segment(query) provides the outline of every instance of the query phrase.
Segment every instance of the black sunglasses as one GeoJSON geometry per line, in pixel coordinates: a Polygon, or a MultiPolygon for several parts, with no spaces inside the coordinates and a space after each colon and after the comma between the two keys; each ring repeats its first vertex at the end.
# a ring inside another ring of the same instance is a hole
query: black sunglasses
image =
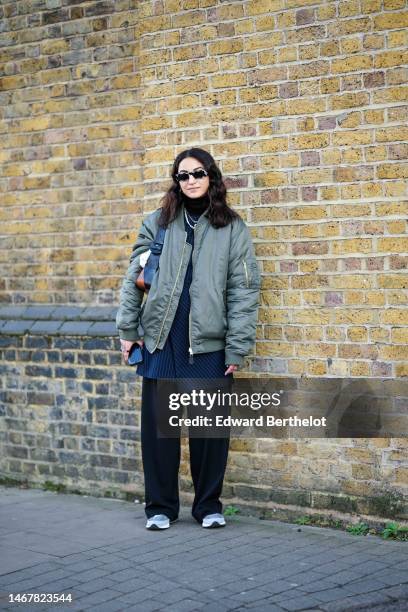
{"type": "Polygon", "coordinates": [[[209,176],[208,175],[207,171],[203,169],[199,169],[192,172],[183,171],[175,175],[175,179],[179,182],[181,182],[188,181],[190,174],[195,179],[201,179],[205,176],[209,176]]]}

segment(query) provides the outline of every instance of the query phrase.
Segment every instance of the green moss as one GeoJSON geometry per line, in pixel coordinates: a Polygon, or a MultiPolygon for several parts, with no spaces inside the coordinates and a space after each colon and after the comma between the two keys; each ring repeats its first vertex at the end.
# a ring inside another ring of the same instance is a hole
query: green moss
{"type": "Polygon", "coordinates": [[[330,509],[345,513],[352,513],[358,511],[358,507],[357,500],[352,498],[348,496],[330,496],[329,501],[329,505],[330,509]]]}
{"type": "Polygon", "coordinates": [[[391,491],[378,496],[368,498],[369,509],[368,513],[373,515],[391,518],[394,518],[400,514],[404,509],[405,502],[403,496],[397,492],[391,491]]]}
{"type": "Polygon", "coordinates": [[[27,485],[27,482],[11,478],[4,476],[0,476],[0,485],[7,486],[21,486],[22,484],[27,485]]]}
{"type": "Polygon", "coordinates": [[[306,524],[322,527],[341,528],[342,524],[341,520],[336,520],[329,516],[321,515],[313,515],[309,517],[310,522],[306,524]]]}
{"type": "Polygon", "coordinates": [[[66,485],[58,483],[54,483],[50,481],[45,481],[41,487],[45,490],[52,491],[60,493],[66,493],[67,489],[66,485]]]}

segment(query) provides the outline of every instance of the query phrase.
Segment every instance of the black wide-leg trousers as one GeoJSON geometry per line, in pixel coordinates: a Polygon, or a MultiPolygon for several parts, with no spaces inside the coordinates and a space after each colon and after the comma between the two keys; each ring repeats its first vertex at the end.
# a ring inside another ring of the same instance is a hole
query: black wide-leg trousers
{"type": "MultiPolygon", "coordinates": [[[[142,384],[141,428],[141,441],[145,486],[145,512],[148,519],[157,514],[164,514],[174,521],[178,516],[180,507],[178,482],[180,461],[180,437],[158,437],[158,412],[160,408],[158,400],[157,380],[144,377],[142,384]]],[[[192,515],[200,524],[205,515],[222,512],[222,504],[220,500],[229,450],[229,437],[193,437],[189,435],[190,466],[195,494],[192,509],[192,515]]]]}

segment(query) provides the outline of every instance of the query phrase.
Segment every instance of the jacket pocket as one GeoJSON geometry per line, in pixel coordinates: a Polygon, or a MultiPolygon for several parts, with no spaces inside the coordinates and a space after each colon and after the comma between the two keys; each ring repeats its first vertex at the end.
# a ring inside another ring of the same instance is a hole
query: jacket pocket
{"type": "Polygon", "coordinates": [[[247,261],[244,259],[243,258],[242,262],[244,270],[244,276],[246,287],[248,288],[250,287],[249,274],[247,261]]]}
{"type": "Polygon", "coordinates": [[[260,278],[258,266],[256,261],[252,259],[242,259],[242,263],[244,276],[244,281],[246,288],[256,288],[260,286],[260,278]]]}

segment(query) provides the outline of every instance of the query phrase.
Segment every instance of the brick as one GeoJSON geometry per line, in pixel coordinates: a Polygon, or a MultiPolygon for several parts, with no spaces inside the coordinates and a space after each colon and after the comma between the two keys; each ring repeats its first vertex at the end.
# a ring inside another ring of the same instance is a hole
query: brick
{"type": "Polygon", "coordinates": [[[29,391],[27,394],[27,400],[28,404],[35,404],[39,406],[47,405],[48,406],[53,406],[55,401],[55,396],[51,393],[47,393],[38,391],[29,391]]]}
{"type": "Polygon", "coordinates": [[[383,345],[379,347],[379,359],[391,360],[396,361],[406,361],[407,357],[407,349],[406,345],[401,346],[399,345],[383,345]]]}
{"type": "Polygon", "coordinates": [[[391,164],[384,164],[380,165],[377,169],[377,174],[378,178],[383,179],[408,178],[408,164],[403,164],[393,163],[391,164]]]}
{"type": "Polygon", "coordinates": [[[359,253],[370,253],[372,250],[372,240],[367,238],[358,238],[350,240],[346,239],[340,240],[334,240],[332,243],[332,251],[334,254],[359,253]]]}
{"type": "Polygon", "coordinates": [[[369,97],[368,93],[347,93],[332,97],[331,104],[331,108],[334,110],[350,108],[368,105],[369,101],[369,97]]]}
{"type": "Polygon", "coordinates": [[[378,238],[377,249],[378,247],[378,252],[388,252],[395,253],[395,251],[403,253],[408,251],[408,237],[400,237],[395,236],[392,238],[378,238]]]}
{"type": "Polygon", "coordinates": [[[379,322],[382,324],[395,324],[397,325],[404,321],[406,315],[406,311],[402,309],[401,310],[397,309],[389,309],[380,314],[380,318],[379,322]]]}
{"type": "Polygon", "coordinates": [[[328,242],[301,242],[299,243],[293,243],[292,248],[292,254],[295,256],[301,255],[322,254],[327,254],[329,249],[328,248],[328,242]]]}
{"type": "Polygon", "coordinates": [[[85,371],[85,377],[88,379],[98,379],[100,380],[108,377],[106,370],[107,369],[101,368],[86,368],[85,371]]]}
{"type": "Polygon", "coordinates": [[[330,139],[328,134],[322,134],[310,134],[299,136],[292,137],[290,142],[292,147],[296,149],[311,149],[322,148],[328,146],[330,139]]]}
{"type": "Polygon", "coordinates": [[[295,81],[291,83],[286,83],[279,86],[279,96],[283,98],[287,98],[296,97],[298,96],[298,85],[295,81]]]}
{"type": "Polygon", "coordinates": [[[304,64],[294,65],[289,67],[289,78],[294,80],[324,75],[329,72],[330,65],[328,61],[317,61],[315,62],[311,62],[304,64]]]}
{"type": "Polygon", "coordinates": [[[266,173],[255,175],[254,180],[254,185],[257,186],[266,186],[264,187],[286,184],[287,180],[287,175],[283,172],[270,172],[266,173]]]}
{"type": "Polygon", "coordinates": [[[340,59],[332,60],[331,66],[331,70],[334,74],[339,73],[343,73],[347,72],[358,71],[371,68],[372,64],[371,56],[366,55],[354,55],[344,59],[340,59]]]}
{"type": "Polygon", "coordinates": [[[374,29],[378,31],[379,30],[385,30],[407,28],[408,26],[408,12],[394,13],[384,13],[375,17],[374,20],[374,29]]]}

